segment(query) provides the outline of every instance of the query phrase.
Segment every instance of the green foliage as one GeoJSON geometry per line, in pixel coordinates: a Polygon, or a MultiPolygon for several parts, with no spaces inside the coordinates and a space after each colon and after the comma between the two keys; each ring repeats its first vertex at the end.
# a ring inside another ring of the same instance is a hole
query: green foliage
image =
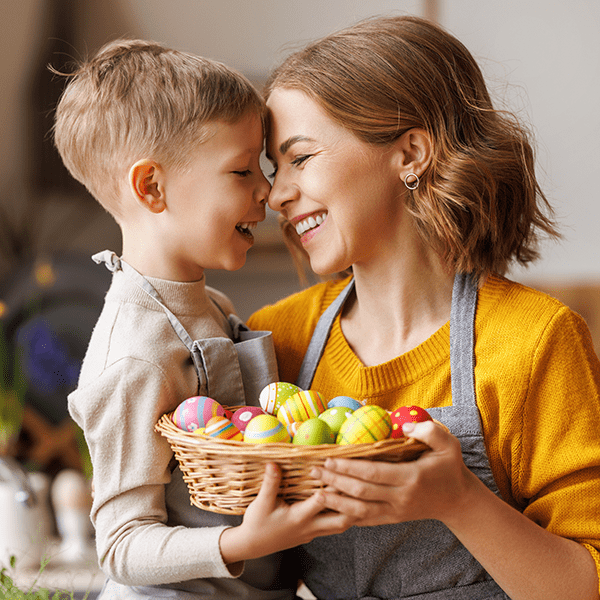
{"type": "MultiPolygon", "coordinates": [[[[22,590],[15,585],[6,568],[3,568],[0,572],[0,600],[74,600],[74,593],[61,590],[53,591],[43,588],[39,588],[35,589],[36,583],[35,581],[28,590],[22,590]]],[[[41,574],[47,565],[49,560],[45,558],[42,562],[39,573],[41,574]]],[[[15,569],[15,558],[13,555],[10,560],[11,569],[15,569]]],[[[84,599],[88,597],[87,592],[84,599]]]]}
{"type": "Polygon", "coordinates": [[[26,380],[23,374],[20,357],[10,352],[2,324],[0,321],[0,455],[3,448],[7,447],[10,442],[19,432],[23,416],[24,405],[23,400],[26,390],[26,380]]]}

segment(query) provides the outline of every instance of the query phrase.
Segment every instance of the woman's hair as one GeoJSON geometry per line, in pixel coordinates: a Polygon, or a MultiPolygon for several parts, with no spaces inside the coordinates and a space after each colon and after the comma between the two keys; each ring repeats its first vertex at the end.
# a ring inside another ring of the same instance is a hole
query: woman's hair
{"type": "Polygon", "coordinates": [[[264,120],[265,110],[263,100],[247,79],[237,72],[220,63],[191,54],[170,49],[153,42],[138,40],[116,40],[107,44],[90,60],[79,63],[68,76],[69,80],[56,109],[54,132],[55,143],[67,168],[113,214],[119,210],[115,205],[118,175],[126,173],[133,163],[141,158],[151,158],[170,166],[185,167],[192,153],[207,134],[207,124],[217,120],[234,122],[250,111],[256,111],[264,120]]]}
{"type": "Polygon", "coordinates": [[[431,163],[422,175],[419,187],[408,195],[407,206],[425,243],[433,247],[455,272],[472,272],[481,277],[491,272],[504,273],[512,260],[525,264],[539,257],[537,249],[539,233],[558,238],[552,216],[552,211],[536,179],[534,152],[527,133],[511,114],[494,109],[482,74],[474,58],[461,42],[435,24],[416,17],[400,16],[372,18],[318,40],[288,57],[270,76],[265,89],[266,99],[275,88],[292,88],[304,92],[321,106],[332,119],[367,143],[384,145],[392,143],[411,128],[421,128],[429,134],[433,145],[431,163]]]}

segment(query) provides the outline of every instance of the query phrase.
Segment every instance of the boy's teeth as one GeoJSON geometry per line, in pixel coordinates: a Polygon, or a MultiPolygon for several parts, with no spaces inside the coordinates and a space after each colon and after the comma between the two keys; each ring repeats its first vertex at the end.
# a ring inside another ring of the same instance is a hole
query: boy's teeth
{"type": "Polygon", "coordinates": [[[296,224],[295,228],[298,235],[301,235],[310,229],[322,224],[326,217],[326,214],[322,214],[315,216],[311,216],[304,220],[296,224]]]}

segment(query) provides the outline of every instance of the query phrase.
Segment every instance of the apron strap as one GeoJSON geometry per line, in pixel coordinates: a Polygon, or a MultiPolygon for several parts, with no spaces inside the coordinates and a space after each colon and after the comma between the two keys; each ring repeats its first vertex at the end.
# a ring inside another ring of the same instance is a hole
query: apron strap
{"type": "Polygon", "coordinates": [[[473,405],[475,397],[474,373],[475,361],[474,345],[475,341],[474,332],[474,325],[477,302],[477,287],[471,274],[463,273],[458,273],[455,277],[453,288],[450,324],[450,354],[452,398],[454,406],[473,405]]]}
{"type": "Polygon", "coordinates": [[[92,256],[92,259],[98,264],[104,263],[108,270],[114,273],[118,271],[122,271],[131,278],[133,282],[158,303],[163,309],[173,328],[178,336],[191,353],[193,349],[193,340],[176,317],[163,303],[158,293],[155,289],[138,271],[122,260],[113,252],[106,250],[92,256]]]}
{"type": "Polygon", "coordinates": [[[305,390],[310,388],[318,365],[325,348],[333,323],[338,314],[341,310],[345,301],[354,288],[354,277],[347,285],[321,316],[317,324],[300,369],[296,384],[300,388],[305,390]]]}

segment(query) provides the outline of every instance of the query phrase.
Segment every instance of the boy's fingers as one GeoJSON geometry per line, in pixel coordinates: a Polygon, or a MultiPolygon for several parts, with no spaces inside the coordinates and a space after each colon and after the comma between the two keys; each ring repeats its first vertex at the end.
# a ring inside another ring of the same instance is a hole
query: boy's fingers
{"type": "Polygon", "coordinates": [[[256,499],[262,501],[269,501],[274,503],[278,494],[281,482],[281,471],[275,463],[268,463],[266,466],[263,481],[256,499]]]}

